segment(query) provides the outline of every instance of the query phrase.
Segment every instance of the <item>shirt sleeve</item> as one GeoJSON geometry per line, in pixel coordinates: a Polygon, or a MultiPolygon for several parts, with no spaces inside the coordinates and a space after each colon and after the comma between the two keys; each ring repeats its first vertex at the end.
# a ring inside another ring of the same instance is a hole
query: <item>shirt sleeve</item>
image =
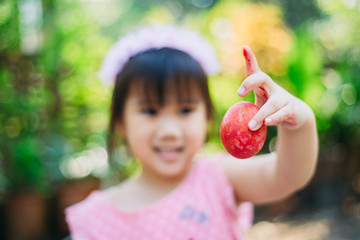
{"type": "Polygon", "coordinates": [[[212,178],[212,183],[218,196],[220,197],[221,203],[226,211],[227,211],[227,214],[235,219],[237,216],[235,197],[234,190],[230,182],[222,170],[221,163],[221,159],[222,161],[221,155],[220,155],[209,160],[210,163],[208,167],[209,168],[206,174],[208,178],[212,178]]]}
{"type": "Polygon", "coordinates": [[[91,210],[90,212],[91,206],[91,202],[89,198],[90,196],[88,198],[84,200],[65,209],[65,219],[67,223],[70,233],[71,239],[74,240],[90,240],[94,238],[90,236],[89,231],[91,228],[91,223],[88,222],[89,218],[89,214],[91,214],[91,210]]]}
{"type": "Polygon", "coordinates": [[[248,229],[252,226],[254,215],[254,207],[253,203],[247,202],[241,202],[238,207],[235,198],[235,193],[231,183],[227,177],[221,169],[221,161],[223,160],[224,154],[219,154],[214,160],[215,169],[215,173],[218,184],[218,188],[223,192],[222,196],[223,196],[222,200],[229,214],[235,218],[239,228],[243,231],[248,229]]]}

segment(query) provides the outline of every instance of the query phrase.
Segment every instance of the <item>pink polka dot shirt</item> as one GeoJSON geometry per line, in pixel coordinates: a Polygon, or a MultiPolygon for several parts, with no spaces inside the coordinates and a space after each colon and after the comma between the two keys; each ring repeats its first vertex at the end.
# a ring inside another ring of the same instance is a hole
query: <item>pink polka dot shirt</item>
{"type": "Polygon", "coordinates": [[[105,198],[101,191],[95,191],[85,200],[66,209],[66,218],[73,240],[93,240],[98,239],[113,240],[117,239],[126,240],[205,240],[214,240],[243,239],[242,232],[251,226],[253,207],[251,203],[242,203],[238,209],[234,200],[233,189],[226,177],[221,171],[217,161],[203,160],[197,162],[183,182],[167,196],[151,206],[133,211],[123,211],[105,198]]]}

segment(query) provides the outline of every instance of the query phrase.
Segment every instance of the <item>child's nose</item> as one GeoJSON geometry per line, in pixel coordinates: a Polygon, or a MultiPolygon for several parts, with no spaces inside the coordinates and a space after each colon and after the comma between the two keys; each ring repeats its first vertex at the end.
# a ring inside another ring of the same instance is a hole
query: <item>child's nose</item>
{"type": "Polygon", "coordinates": [[[161,118],[159,122],[157,134],[158,136],[159,137],[163,139],[168,139],[177,138],[181,136],[181,129],[179,121],[178,121],[173,117],[166,116],[166,117],[161,118]]]}

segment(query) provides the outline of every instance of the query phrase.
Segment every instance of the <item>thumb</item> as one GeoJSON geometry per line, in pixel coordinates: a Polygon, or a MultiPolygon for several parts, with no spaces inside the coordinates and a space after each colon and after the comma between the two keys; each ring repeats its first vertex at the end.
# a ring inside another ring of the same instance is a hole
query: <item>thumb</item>
{"type": "Polygon", "coordinates": [[[243,54],[245,59],[246,69],[247,75],[249,76],[253,74],[261,71],[258,65],[256,58],[254,54],[251,50],[249,46],[245,45],[243,48],[243,54]]]}

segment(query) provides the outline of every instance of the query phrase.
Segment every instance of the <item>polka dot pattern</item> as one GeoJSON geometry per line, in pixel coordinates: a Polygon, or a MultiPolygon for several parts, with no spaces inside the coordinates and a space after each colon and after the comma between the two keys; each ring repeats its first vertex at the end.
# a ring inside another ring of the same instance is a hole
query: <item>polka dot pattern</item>
{"type": "Polygon", "coordinates": [[[240,214],[235,204],[232,187],[220,169],[218,160],[207,160],[198,161],[190,173],[178,187],[170,194],[159,202],[139,211],[129,212],[122,211],[117,207],[111,204],[104,196],[101,191],[95,191],[85,200],[66,209],[66,219],[71,232],[72,239],[76,240],[91,239],[108,239],[151,240],[155,239],[188,240],[206,239],[211,240],[226,239],[243,239],[241,235],[242,227],[252,219],[252,211],[247,210],[247,214],[240,214]]]}

